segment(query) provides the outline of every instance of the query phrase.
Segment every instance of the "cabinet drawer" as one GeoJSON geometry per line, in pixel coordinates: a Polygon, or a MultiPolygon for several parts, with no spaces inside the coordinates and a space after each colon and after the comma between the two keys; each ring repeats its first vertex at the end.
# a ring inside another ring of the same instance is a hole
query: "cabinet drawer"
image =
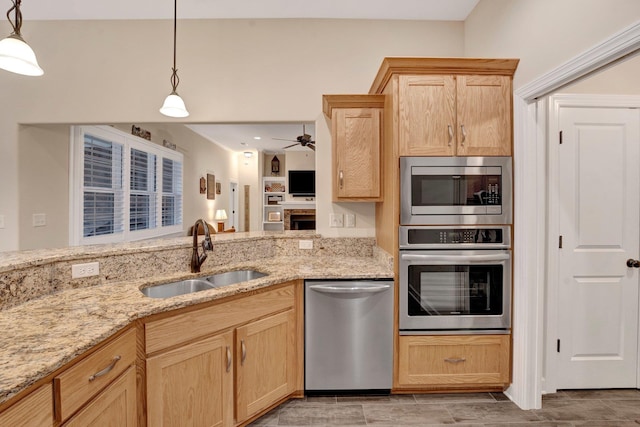
{"type": "Polygon", "coordinates": [[[163,349],[188,342],[243,323],[250,319],[265,316],[294,306],[295,298],[294,284],[291,285],[253,295],[240,298],[205,308],[173,316],[160,320],[150,322],[145,325],[146,354],[150,354],[163,349]]]}
{"type": "Polygon", "coordinates": [[[509,383],[510,377],[510,335],[460,335],[458,336],[399,336],[399,375],[398,379],[401,386],[453,386],[458,387],[480,385],[490,385],[497,386],[509,383]]]}
{"type": "Polygon", "coordinates": [[[58,376],[54,378],[56,405],[56,417],[58,421],[64,421],[135,362],[136,354],[136,332],[134,328],[130,330],[81,361],[71,367],[58,376]]]}
{"type": "Polygon", "coordinates": [[[42,386],[0,414],[0,426],[53,426],[54,422],[53,413],[53,396],[51,383],[42,386]]]}

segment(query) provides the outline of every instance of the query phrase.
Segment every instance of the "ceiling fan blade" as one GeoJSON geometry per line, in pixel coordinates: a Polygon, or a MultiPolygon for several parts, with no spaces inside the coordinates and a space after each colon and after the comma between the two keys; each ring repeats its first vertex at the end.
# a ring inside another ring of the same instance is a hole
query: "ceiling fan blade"
{"type": "Polygon", "coordinates": [[[315,145],[314,145],[310,143],[309,143],[305,145],[307,146],[306,147],[310,148],[314,151],[316,151],[315,145]]]}
{"type": "Polygon", "coordinates": [[[293,147],[297,145],[301,145],[298,143],[294,144],[288,146],[282,148],[284,149],[287,149],[293,147]]]}
{"type": "Polygon", "coordinates": [[[292,142],[296,142],[297,141],[289,139],[277,138],[271,138],[274,140],[279,140],[292,142]]]}

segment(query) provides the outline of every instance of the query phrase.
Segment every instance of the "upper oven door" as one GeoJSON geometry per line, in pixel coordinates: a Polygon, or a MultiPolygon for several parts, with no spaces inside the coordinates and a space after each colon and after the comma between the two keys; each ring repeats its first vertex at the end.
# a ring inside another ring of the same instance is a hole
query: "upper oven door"
{"type": "Polygon", "coordinates": [[[511,159],[507,157],[404,157],[400,159],[401,182],[401,224],[509,224],[511,220],[511,159]]]}

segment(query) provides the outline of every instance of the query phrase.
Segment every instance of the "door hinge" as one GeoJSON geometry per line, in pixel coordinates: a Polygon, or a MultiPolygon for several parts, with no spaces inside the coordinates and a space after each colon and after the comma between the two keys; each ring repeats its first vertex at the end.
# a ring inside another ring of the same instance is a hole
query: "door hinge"
{"type": "Polygon", "coordinates": [[[557,339],[557,352],[560,353],[560,339],[557,339]]]}
{"type": "Polygon", "coordinates": [[[559,237],[559,246],[557,247],[562,248],[563,248],[563,237],[561,234],[559,237]]]}
{"type": "Polygon", "coordinates": [[[563,131],[559,131],[559,144],[563,144],[563,131]]]}

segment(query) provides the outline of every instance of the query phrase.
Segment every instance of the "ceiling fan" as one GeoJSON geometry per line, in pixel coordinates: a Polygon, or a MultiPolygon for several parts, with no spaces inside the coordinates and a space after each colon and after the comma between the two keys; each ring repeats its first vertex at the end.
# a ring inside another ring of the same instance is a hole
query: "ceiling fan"
{"type": "Polygon", "coordinates": [[[287,149],[298,145],[309,148],[315,151],[315,141],[313,141],[311,135],[307,134],[306,135],[305,126],[303,123],[303,134],[299,136],[294,140],[278,138],[271,138],[275,140],[279,140],[295,142],[295,144],[289,145],[282,149],[287,149]]]}

